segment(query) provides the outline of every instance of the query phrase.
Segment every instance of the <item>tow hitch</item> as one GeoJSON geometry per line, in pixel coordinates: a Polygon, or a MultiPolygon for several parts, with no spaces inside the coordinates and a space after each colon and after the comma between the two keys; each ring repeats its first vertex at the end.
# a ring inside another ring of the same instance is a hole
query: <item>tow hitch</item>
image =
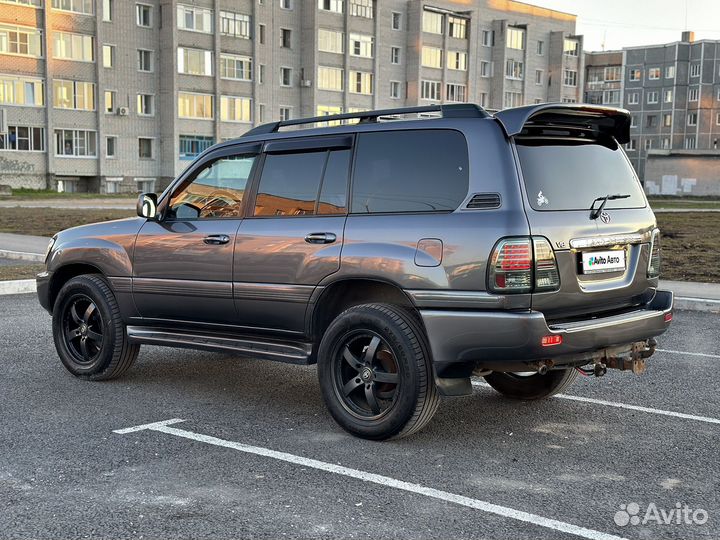
{"type": "Polygon", "coordinates": [[[635,374],[643,374],[646,368],[646,359],[654,354],[657,343],[653,337],[645,341],[632,343],[630,350],[626,350],[621,352],[613,349],[606,349],[597,356],[592,359],[593,363],[593,367],[589,369],[588,368],[578,367],[578,371],[588,376],[593,375],[597,377],[604,376],[608,369],[617,369],[621,371],[631,371],[635,374]]]}

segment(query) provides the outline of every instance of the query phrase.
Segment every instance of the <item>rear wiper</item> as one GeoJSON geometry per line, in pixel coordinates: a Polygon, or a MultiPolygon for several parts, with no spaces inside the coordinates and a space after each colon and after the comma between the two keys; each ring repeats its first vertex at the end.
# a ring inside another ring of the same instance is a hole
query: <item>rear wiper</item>
{"type": "Polygon", "coordinates": [[[594,199],[591,205],[590,210],[591,210],[590,219],[594,220],[598,218],[601,214],[608,200],[612,200],[625,199],[632,196],[628,194],[608,194],[608,195],[594,199]],[[602,201],[600,205],[596,210],[594,207],[596,202],[602,201]]]}

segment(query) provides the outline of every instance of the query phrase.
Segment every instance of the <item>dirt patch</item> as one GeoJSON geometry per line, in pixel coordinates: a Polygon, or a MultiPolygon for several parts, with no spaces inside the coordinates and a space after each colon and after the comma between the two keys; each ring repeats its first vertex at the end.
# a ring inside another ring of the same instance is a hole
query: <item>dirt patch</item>
{"type": "Polygon", "coordinates": [[[80,225],[133,216],[133,212],[128,210],[102,209],[85,209],[79,210],[44,208],[0,208],[0,232],[42,236],[49,237],[61,230],[80,225]]]}
{"type": "Polygon", "coordinates": [[[20,265],[0,266],[0,281],[7,280],[32,279],[36,277],[37,274],[45,269],[44,264],[24,264],[20,265]]]}
{"type": "Polygon", "coordinates": [[[720,213],[696,213],[661,213],[655,214],[662,234],[662,257],[661,278],[672,280],[720,283],[720,265],[716,264],[720,251],[720,213]]]}

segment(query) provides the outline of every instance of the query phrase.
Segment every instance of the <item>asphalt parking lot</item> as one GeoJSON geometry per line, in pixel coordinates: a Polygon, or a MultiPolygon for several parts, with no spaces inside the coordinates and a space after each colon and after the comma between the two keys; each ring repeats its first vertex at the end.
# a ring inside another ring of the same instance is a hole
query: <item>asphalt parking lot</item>
{"type": "Polygon", "coordinates": [[[478,383],[473,397],[445,400],[429,427],[409,439],[380,443],[357,440],[340,430],[323,408],[314,368],[271,363],[201,352],[144,347],[134,368],[123,379],[102,383],[82,382],[67,374],[55,355],[48,317],[32,295],[0,296],[0,538],[457,538],[633,538],[720,538],[720,404],[717,376],[720,359],[720,315],[677,311],[671,331],[660,339],[660,349],[642,376],[612,371],[603,379],[581,378],[561,398],[521,404],[507,400],[478,383]],[[151,429],[124,429],[151,423],[151,429]]]}

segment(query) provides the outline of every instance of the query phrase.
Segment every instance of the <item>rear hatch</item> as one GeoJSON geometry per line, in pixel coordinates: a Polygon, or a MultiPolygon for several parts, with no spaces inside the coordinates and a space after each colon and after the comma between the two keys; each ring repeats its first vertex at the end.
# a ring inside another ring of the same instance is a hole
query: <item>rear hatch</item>
{"type": "MultiPolygon", "coordinates": [[[[533,293],[532,308],[543,312],[549,320],[560,320],[621,310],[645,303],[651,298],[658,281],[647,274],[656,222],[637,177],[620,144],[628,140],[630,119],[627,112],[610,108],[561,105],[545,105],[536,107],[525,107],[526,117],[506,127],[514,142],[524,195],[524,203],[532,235],[546,238],[554,249],[560,280],[557,290],[533,293]]],[[[502,120],[503,111],[497,115],[502,120]]]]}

